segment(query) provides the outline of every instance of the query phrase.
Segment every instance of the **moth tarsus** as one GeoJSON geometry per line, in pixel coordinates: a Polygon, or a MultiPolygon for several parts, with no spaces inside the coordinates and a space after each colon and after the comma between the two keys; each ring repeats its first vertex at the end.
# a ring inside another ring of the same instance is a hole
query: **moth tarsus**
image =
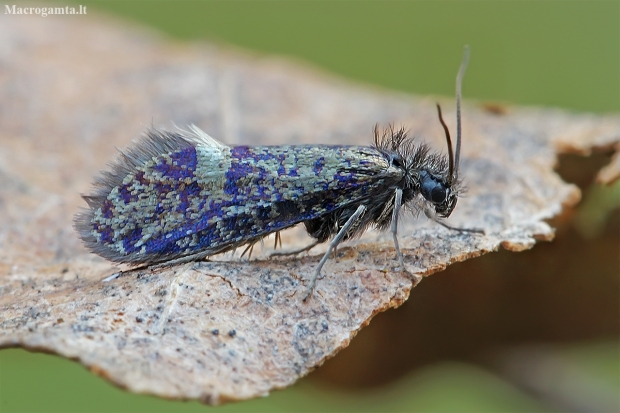
{"type": "MultiPolygon", "coordinates": [[[[369,227],[392,231],[399,269],[407,272],[397,236],[398,217],[402,209],[417,213],[422,212],[446,228],[472,232],[477,230],[458,229],[443,223],[440,219],[449,217],[457,203],[460,182],[458,178],[461,140],[460,109],[460,89],[468,55],[467,50],[457,78],[457,130],[455,150],[438,105],[439,118],[446,135],[448,157],[432,152],[427,145],[415,143],[403,130],[388,129],[382,135],[376,127],[374,146],[317,145],[256,146],[226,146],[194,126],[187,130],[167,131],[149,130],[144,138],[125,152],[95,181],[93,193],[84,197],[89,206],[75,217],[75,226],[86,246],[93,252],[115,262],[138,266],[162,267],[199,260],[244,246],[251,255],[254,244],[275,233],[274,247],[282,243],[280,231],[301,223],[315,242],[298,253],[331,239],[328,249],[315,269],[304,296],[304,302],[311,296],[322,269],[329,257],[342,241],[359,236],[369,227]]],[[[410,274],[416,284],[421,277],[410,274]]]]}
{"type": "Polygon", "coordinates": [[[450,230],[458,232],[463,232],[479,234],[484,235],[485,233],[484,229],[478,228],[464,228],[451,226],[442,221],[438,220],[435,220],[436,223],[450,230]]]}

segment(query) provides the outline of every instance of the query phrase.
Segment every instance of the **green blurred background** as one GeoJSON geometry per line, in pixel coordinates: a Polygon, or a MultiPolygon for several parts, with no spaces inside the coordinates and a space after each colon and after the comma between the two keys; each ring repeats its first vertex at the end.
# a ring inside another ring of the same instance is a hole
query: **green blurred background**
{"type": "MultiPolygon", "coordinates": [[[[586,192],[582,207],[552,222],[559,228],[556,241],[519,254],[501,252],[460,264],[423,282],[404,306],[380,315],[354,339],[351,346],[295,386],[262,399],[228,405],[217,409],[227,411],[619,411],[620,359],[618,347],[619,305],[619,186],[604,188],[590,185],[596,170],[610,158],[605,152],[587,159],[574,156],[563,157],[558,168],[564,178],[579,185],[586,192]]],[[[86,5],[90,16],[103,13],[124,18],[126,23],[148,25],[180,41],[213,41],[266,53],[288,56],[358,82],[419,94],[453,95],[455,74],[465,44],[471,45],[472,57],[464,87],[465,98],[488,102],[556,106],[572,110],[603,113],[620,111],[620,1],[123,1],[103,0],[74,3],[86,5]]],[[[212,409],[197,403],[174,402],[125,393],[74,363],[51,356],[12,349],[0,351],[0,411],[202,411],[212,409]]]]}

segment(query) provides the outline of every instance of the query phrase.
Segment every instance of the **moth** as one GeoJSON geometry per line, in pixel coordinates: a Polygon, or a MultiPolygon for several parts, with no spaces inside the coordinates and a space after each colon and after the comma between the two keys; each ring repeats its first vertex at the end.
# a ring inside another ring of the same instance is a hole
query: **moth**
{"type": "Polygon", "coordinates": [[[95,180],[93,194],[83,196],[89,207],[75,216],[75,227],[88,250],[112,261],[137,266],[166,266],[197,260],[245,246],[251,246],[271,234],[276,234],[276,246],[280,231],[302,223],[315,242],[303,251],[331,239],[328,249],[317,266],[309,285],[304,301],[311,295],[322,268],[333,250],[343,241],[360,235],[369,227],[385,230],[391,229],[398,262],[402,272],[406,270],[397,235],[398,218],[402,208],[416,212],[423,211],[429,218],[451,229],[442,219],[450,216],[458,200],[460,181],[458,176],[461,141],[461,85],[469,54],[467,47],[456,81],[457,133],[455,151],[439,105],[437,105],[439,120],[445,132],[448,149],[448,157],[432,152],[427,145],[414,142],[404,131],[391,129],[381,134],[376,127],[373,146],[336,145],[228,146],[214,139],[196,127],[177,131],[149,130],[144,138],[125,151],[95,180]]]}

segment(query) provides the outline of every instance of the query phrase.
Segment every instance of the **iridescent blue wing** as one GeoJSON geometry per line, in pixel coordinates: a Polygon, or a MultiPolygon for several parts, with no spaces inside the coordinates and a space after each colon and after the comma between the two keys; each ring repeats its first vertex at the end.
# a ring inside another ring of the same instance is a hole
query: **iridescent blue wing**
{"type": "Polygon", "coordinates": [[[206,256],[229,250],[302,222],[328,214],[336,209],[372,197],[373,189],[402,178],[402,172],[397,168],[393,168],[380,152],[372,147],[312,145],[286,146],[244,146],[230,147],[216,141],[195,127],[191,132],[149,132],[148,136],[124,154],[95,183],[95,194],[85,197],[90,208],[77,215],[76,226],[89,250],[113,261],[136,264],[154,264],[197,254],[206,256]]]}

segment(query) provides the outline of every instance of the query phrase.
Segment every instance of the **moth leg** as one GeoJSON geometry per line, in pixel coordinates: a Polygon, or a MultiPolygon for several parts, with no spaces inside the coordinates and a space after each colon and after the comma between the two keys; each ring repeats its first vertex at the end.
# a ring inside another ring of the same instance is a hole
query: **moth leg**
{"type": "Polygon", "coordinates": [[[312,294],[316,285],[316,281],[320,275],[320,271],[332,252],[342,240],[353,225],[363,214],[367,209],[364,205],[360,205],[355,212],[347,221],[330,243],[326,252],[319,263],[311,280],[305,296],[303,299],[304,303],[312,294]]]}
{"type": "Polygon", "coordinates": [[[119,271],[103,279],[102,282],[109,282],[121,277],[124,273],[123,271],[119,271]]]}
{"type": "Polygon", "coordinates": [[[244,258],[242,257],[249,251],[248,257],[248,261],[250,259],[253,251],[254,245],[256,244],[256,240],[255,242],[250,243],[244,250],[241,255],[240,258],[244,258]]]}
{"type": "Polygon", "coordinates": [[[275,234],[274,248],[274,252],[277,248],[278,246],[278,240],[280,244],[280,248],[282,248],[282,242],[281,238],[280,231],[277,231],[275,234]]]}
{"type": "MultiPolygon", "coordinates": [[[[283,256],[296,255],[309,250],[321,243],[320,241],[316,241],[311,244],[303,248],[289,252],[275,252],[270,255],[271,256],[283,256]]],[[[280,247],[281,245],[281,238],[280,240],[280,247]]]]}
{"type": "Polygon", "coordinates": [[[450,230],[461,232],[468,232],[472,233],[485,234],[485,232],[483,229],[475,228],[464,228],[454,227],[447,224],[437,219],[433,219],[435,222],[450,230]]]}
{"type": "Polygon", "coordinates": [[[421,281],[422,277],[416,274],[413,274],[408,271],[404,263],[404,258],[399,246],[397,232],[399,212],[402,205],[402,189],[396,189],[394,201],[393,214],[392,212],[391,230],[393,237],[393,241],[395,246],[396,254],[401,270],[402,271],[412,278],[413,278],[414,286],[418,284],[421,281]]]}
{"type": "Polygon", "coordinates": [[[484,229],[474,228],[464,228],[454,227],[447,224],[438,218],[437,217],[432,209],[428,208],[424,210],[425,214],[428,218],[432,220],[436,223],[450,230],[461,232],[467,232],[481,234],[485,234],[484,229]]]}
{"type": "Polygon", "coordinates": [[[186,263],[194,261],[199,261],[204,259],[211,255],[214,255],[218,252],[209,251],[211,252],[200,252],[187,256],[158,263],[151,265],[147,265],[147,267],[153,269],[169,267],[177,264],[186,263]]]}

